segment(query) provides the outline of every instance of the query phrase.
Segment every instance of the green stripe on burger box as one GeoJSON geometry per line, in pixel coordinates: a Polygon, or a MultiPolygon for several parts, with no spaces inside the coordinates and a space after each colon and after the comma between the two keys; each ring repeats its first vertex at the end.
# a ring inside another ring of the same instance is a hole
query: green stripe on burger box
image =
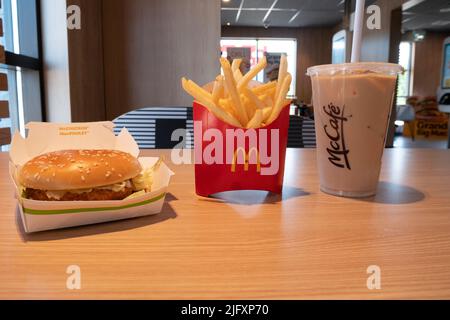
{"type": "Polygon", "coordinates": [[[34,215],[59,215],[63,214],[82,213],[90,212],[107,211],[114,211],[131,208],[146,205],[157,201],[165,197],[166,193],[163,193],[155,197],[138,203],[134,203],[126,205],[113,207],[86,208],[71,209],[53,210],[38,210],[26,208],[23,208],[25,214],[34,215]]]}

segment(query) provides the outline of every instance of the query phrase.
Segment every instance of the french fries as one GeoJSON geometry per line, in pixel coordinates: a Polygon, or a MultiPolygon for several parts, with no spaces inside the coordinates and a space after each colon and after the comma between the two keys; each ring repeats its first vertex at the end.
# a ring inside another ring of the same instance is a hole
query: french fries
{"type": "Polygon", "coordinates": [[[245,87],[242,91],[245,97],[251,101],[257,109],[262,109],[265,107],[263,101],[260,100],[250,89],[246,88],[245,87]]]}
{"type": "Polygon", "coordinates": [[[252,89],[250,90],[252,90],[254,94],[259,95],[266,93],[268,90],[272,90],[272,89],[276,88],[277,84],[277,82],[275,81],[270,82],[265,84],[263,84],[252,89]]]}
{"type": "Polygon", "coordinates": [[[271,115],[272,111],[272,108],[271,107],[267,107],[263,109],[263,122],[267,122],[267,121],[271,115]]]}
{"type": "Polygon", "coordinates": [[[283,54],[281,57],[280,62],[279,71],[278,80],[276,88],[276,94],[275,92],[276,97],[278,97],[280,93],[283,82],[284,81],[286,76],[287,76],[287,59],[286,55],[283,54]]]}
{"type": "Polygon", "coordinates": [[[252,119],[248,123],[246,128],[249,129],[253,129],[261,127],[261,125],[263,121],[263,111],[259,109],[258,111],[257,109],[252,119]]]}
{"type": "Polygon", "coordinates": [[[220,119],[232,125],[239,127],[240,125],[239,121],[221,108],[216,106],[212,99],[212,95],[210,99],[205,93],[205,90],[199,87],[194,83],[183,78],[182,83],[184,90],[190,94],[195,99],[206,107],[206,108],[220,119]]]}
{"type": "Polygon", "coordinates": [[[240,81],[241,80],[243,76],[240,70],[238,69],[234,71],[233,74],[234,77],[236,82],[240,81]]]}
{"type": "Polygon", "coordinates": [[[275,105],[273,106],[271,115],[267,121],[268,123],[272,123],[273,121],[277,119],[284,105],[282,104],[285,102],[287,93],[288,93],[292,78],[290,74],[287,74],[284,79],[282,84],[280,88],[280,91],[276,98],[275,103],[275,105]]]}
{"type": "Polygon", "coordinates": [[[230,96],[234,105],[234,108],[238,118],[237,120],[244,126],[248,123],[248,118],[246,110],[243,108],[239,93],[236,84],[231,68],[230,64],[226,58],[221,58],[220,61],[224,74],[225,80],[225,84],[228,90],[230,96]]]}
{"type": "Polygon", "coordinates": [[[212,99],[215,104],[218,105],[220,97],[222,97],[224,94],[224,81],[222,76],[220,76],[214,83],[214,85],[212,93],[212,99]]]}
{"type": "Polygon", "coordinates": [[[292,81],[292,76],[288,73],[287,60],[286,56],[282,55],[280,62],[279,77],[277,81],[272,81],[265,84],[255,85],[250,81],[261,71],[268,65],[265,57],[262,58],[256,66],[244,75],[241,73],[240,66],[243,59],[234,59],[231,65],[227,59],[221,57],[220,62],[223,71],[223,75],[219,75],[214,81],[211,92],[207,91],[188,79],[182,78],[182,86],[184,90],[192,96],[195,100],[204,105],[207,110],[223,121],[235,127],[250,129],[260,128],[269,125],[278,118],[283,108],[291,102],[286,97],[292,81]]]}
{"type": "Polygon", "coordinates": [[[249,98],[242,94],[241,97],[242,102],[243,100],[243,106],[245,107],[247,114],[248,118],[251,119],[256,111],[257,110],[255,105],[251,102],[249,98]]]}
{"type": "Polygon", "coordinates": [[[233,73],[237,70],[239,70],[240,66],[242,62],[242,59],[234,59],[231,66],[233,73]]]}
{"type": "Polygon", "coordinates": [[[254,78],[255,78],[257,74],[261,71],[267,66],[267,62],[266,57],[263,57],[259,63],[251,70],[239,81],[238,86],[238,90],[242,90],[245,86],[247,86],[250,81],[254,78]]]}

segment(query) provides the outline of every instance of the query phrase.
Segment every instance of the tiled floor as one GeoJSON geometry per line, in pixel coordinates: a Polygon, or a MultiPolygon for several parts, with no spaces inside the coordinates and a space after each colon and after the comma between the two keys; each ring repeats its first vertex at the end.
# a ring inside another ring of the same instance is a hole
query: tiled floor
{"type": "Polygon", "coordinates": [[[420,148],[441,149],[447,149],[447,141],[445,140],[426,140],[422,139],[413,141],[409,138],[401,136],[396,136],[394,140],[394,147],[397,148],[420,148]]]}

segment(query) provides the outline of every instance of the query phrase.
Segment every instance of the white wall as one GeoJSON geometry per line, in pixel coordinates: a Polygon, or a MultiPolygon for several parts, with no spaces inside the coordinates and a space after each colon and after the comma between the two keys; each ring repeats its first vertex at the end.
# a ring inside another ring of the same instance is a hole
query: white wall
{"type": "Polygon", "coordinates": [[[379,6],[381,10],[381,30],[370,30],[364,27],[361,57],[361,61],[372,62],[389,62],[390,42],[390,33],[391,15],[391,11],[401,6],[406,1],[402,0],[377,0],[374,4],[379,6]]]}
{"type": "Polygon", "coordinates": [[[71,121],[70,89],[69,72],[68,47],[66,20],[66,0],[41,0],[41,7],[42,35],[44,80],[47,120],[51,122],[59,122],[66,123],[71,121]]]}
{"type": "Polygon", "coordinates": [[[220,22],[220,0],[104,0],[103,5],[103,40],[105,75],[105,95],[107,118],[111,119],[133,109],[157,106],[190,106],[193,100],[181,89],[180,78],[185,75],[200,84],[204,84],[213,80],[219,72],[220,42],[221,27],[220,22]]]}

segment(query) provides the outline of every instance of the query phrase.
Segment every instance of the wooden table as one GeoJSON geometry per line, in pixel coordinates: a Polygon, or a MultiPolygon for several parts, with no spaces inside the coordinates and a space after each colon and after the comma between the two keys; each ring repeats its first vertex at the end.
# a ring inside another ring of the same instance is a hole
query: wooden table
{"type": "MultiPolygon", "coordinates": [[[[157,216],[30,235],[24,234],[17,212],[12,186],[7,173],[8,154],[0,154],[0,193],[1,201],[0,230],[0,298],[149,298],[166,299],[205,298],[218,299],[241,298],[269,299],[326,298],[450,298],[450,150],[403,150],[386,150],[378,196],[372,199],[356,200],[333,197],[319,192],[314,150],[288,150],[285,191],[282,197],[259,192],[242,192],[222,195],[219,199],[198,199],[194,192],[194,171],[191,165],[177,166],[167,163],[176,172],[163,213],[157,216]],[[81,269],[81,290],[66,290],[66,270],[69,265],[78,265],[81,269]],[[367,285],[367,268],[372,265],[381,267],[381,290],[368,290],[367,285]]],[[[150,151],[143,154],[150,155],[164,154],[170,160],[169,152],[150,151]]]]}

